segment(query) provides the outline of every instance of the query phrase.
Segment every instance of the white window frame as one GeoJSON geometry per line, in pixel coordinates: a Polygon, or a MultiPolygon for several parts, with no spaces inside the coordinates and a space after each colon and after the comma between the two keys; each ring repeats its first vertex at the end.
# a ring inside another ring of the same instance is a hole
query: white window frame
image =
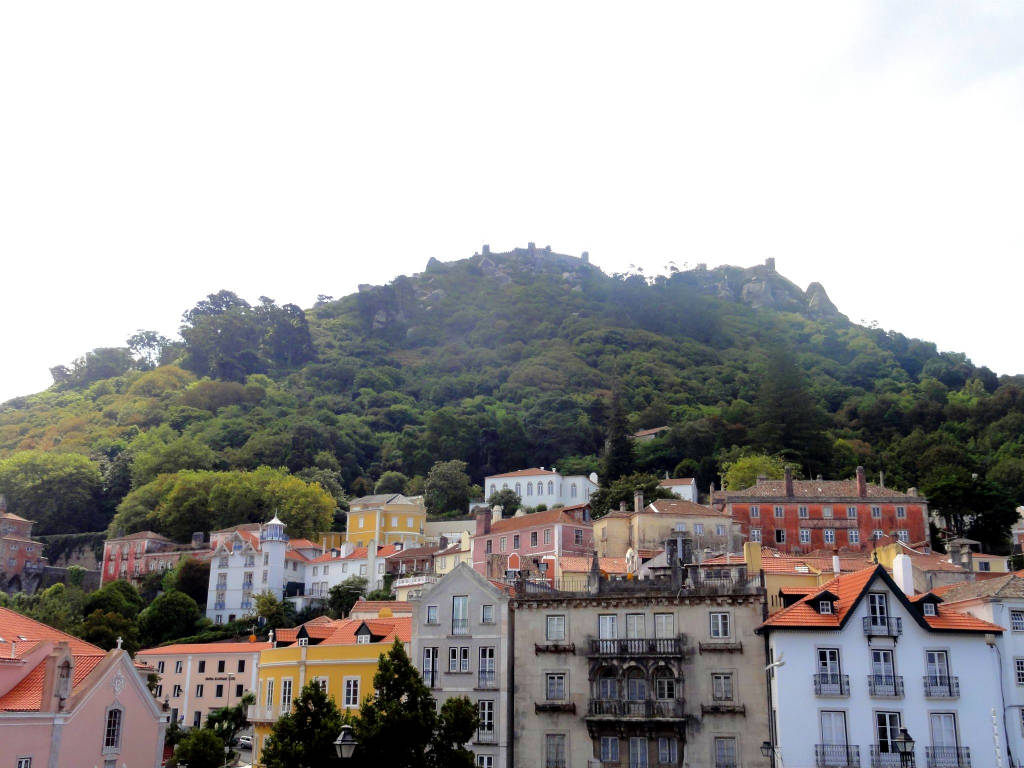
{"type": "Polygon", "coordinates": [[[762,531],[760,527],[756,528],[750,528],[750,541],[756,543],[761,543],[762,539],[762,531]]]}
{"type": "Polygon", "coordinates": [[[567,673],[563,671],[557,672],[549,672],[545,674],[545,698],[550,701],[565,701],[567,694],[567,673]]]}
{"type": "Polygon", "coordinates": [[[359,703],[360,678],[356,676],[347,676],[343,678],[343,686],[342,690],[343,694],[343,708],[348,709],[357,708],[359,703]]]}
{"type": "Polygon", "coordinates": [[[1010,614],[1011,631],[1018,632],[1024,631],[1024,610],[1015,609],[1011,609],[1010,614]]]}
{"type": "Polygon", "coordinates": [[[859,529],[852,528],[847,530],[847,535],[848,543],[853,544],[859,544],[860,542],[859,529]]]}
{"type": "Polygon", "coordinates": [[[282,713],[286,713],[290,711],[292,700],[292,678],[282,678],[281,683],[281,709],[282,713]]]}
{"type": "Polygon", "coordinates": [[[750,505],[750,518],[760,518],[760,510],[759,505],[750,505]]]}
{"type": "Polygon", "coordinates": [[[806,528],[799,528],[799,540],[801,544],[806,544],[810,543],[811,535],[810,529],[806,528]]]}
{"type": "Polygon", "coordinates": [[[545,627],[546,629],[546,640],[549,642],[561,642],[566,640],[567,632],[566,616],[564,614],[546,615],[545,627]],[[553,624],[557,631],[552,632],[553,624]]]}
{"type": "Polygon", "coordinates": [[[602,763],[619,763],[619,738],[616,736],[600,736],[600,759],[602,763]]]}
{"type": "Polygon", "coordinates": [[[732,637],[731,628],[731,614],[728,612],[710,612],[709,617],[709,637],[717,639],[725,639],[732,637]]]}

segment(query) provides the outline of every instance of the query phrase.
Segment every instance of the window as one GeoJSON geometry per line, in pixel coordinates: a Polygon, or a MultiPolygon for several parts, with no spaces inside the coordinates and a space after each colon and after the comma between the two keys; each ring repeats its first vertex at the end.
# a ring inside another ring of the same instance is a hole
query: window
{"type": "Polygon", "coordinates": [[[732,673],[712,673],[712,686],[713,700],[718,701],[732,701],[734,697],[733,677],[732,673]]]}
{"type": "MultiPolygon", "coordinates": [[[[909,531],[905,529],[898,529],[895,533],[898,540],[905,543],[909,542],[909,531]]],[[[988,566],[988,563],[981,563],[980,565],[988,566]]],[[[981,570],[987,570],[987,568],[981,568],[981,570]]]]}
{"type": "Polygon", "coordinates": [[[831,506],[822,506],[822,517],[825,519],[829,519],[833,517],[833,510],[831,506]]]}
{"type": "Polygon", "coordinates": [[[319,687],[325,694],[328,690],[328,677],[315,677],[315,682],[319,687]]]}
{"type": "Polygon", "coordinates": [[[221,556],[218,560],[218,568],[228,568],[228,556],[221,556]]]}
{"type": "Polygon", "coordinates": [[[161,660],[157,662],[157,672],[161,674],[164,673],[165,669],[165,662],[161,660]]]}
{"type": "Polygon", "coordinates": [[[896,518],[902,519],[906,517],[906,508],[903,506],[896,506],[896,518]]]}
{"type": "MultiPolygon", "coordinates": [[[[871,506],[871,518],[881,518],[881,506],[871,506]]],[[[856,509],[855,507],[851,507],[851,509],[856,509]]]]}
{"type": "Polygon", "coordinates": [[[183,660],[176,660],[175,665],[175,673],[180,674],[183,670],[183,660]]]}
{"type": "Polygon", "coordinates": [[[499,552],[505,552],[507,547],[507,536],[502,536],[499,540],[499,552]]]}
{"type": "Polygon", "coordinates": [[[245,672],[246,663],[244,659],[240,659],[237,663],[237,672],[241,673],[245,672]]]}
{"type": "Polygon", "coordinates": [[[436,675],[438,655],[438,647],[425,647],[423,650],[423,659],[422,670],[424,682],[430,688],[434,687],[436,680],[436,675]]]}
{"type": "Polygon", "coordinates": [[[735,768],[737,764],[736,742],[735,738],[729,737],[716,737],[714,743],[714,750],[715,768],[735,768]]]}
{"type": "Polygon", "coordinates": [[[368,632],[357,635],[356,640],[357,644],[369,644],[371,641],[371,637],[368,632]]]}
{"type": "Polygon", "coordinates": [[[235,696],[239,697],[240,698],[243,694],[244,689],[243,685],[239,684],[236,684],[235,689],[235,696]]]}
{"type": "Polygon", "coordinates": [[[694,528],[694,533],[697,535],[704,535],[704,527],[703,523],[695,523],[694,528]]]}
{"type": "Polygon", "coordinates": [[[669,670],[662,668],[655,672],[654,683],[655,681],[655,693],[656,699],[664,701],[673,700],[676,698],[676,681],[669,670]]]}
{"type": "MultiPolygon", "coordinates": [[[[204,684],[196,684],[196,692],[195,694],[197,698],[201,698],[203,696],[204,688],[204,684]]],[[[268,707],[270,706],[270,702],[268,699],[268,707]]],[[[272,685],[272,681],[270,681],[269,684],[272,685]]]]}
{"type": "Polygon", "coordinates": [[[987,561],[977,561],[977,566],[979,571],[991,571],[991,564],[987,561]]]}
{"type": "Polygon", "coordinates": [[[1010,610],[1011,627],[1012,631],[1024,631],[1024,610],[1010,610]]]}
{"type": "Polygon", "coordinates": [[[716,525],[716,535],[719,536],[724,536],[725,534],[725,526],[723,525],[716,525]]]}
{"type": "Polygon", "coordinates": [[[550,673],[546,675],[546,698],[549,700],[563,700],[565,697],[565,681],[566,677],[565,673],[550,673]]]}
{"type": "Polygon", "coordinates": [[[731,636],[730,619],[730,615],[726,612],[712,612],[710,615],[710,636],[713,638],[727,638],[731,636]]]}
{"type": "Polygon", "coordinates": [[[398,516],[392,516],[391,519],[391,528],[396,530],[399,526],[399,520],[398,516]]]}
{"type": "Polygon", "coordinates": [[[760,543],[762,540],[762,532],[760,528],[750,528],[750,541],[757,543],[760,543]]]}
{"type": "Polygon", "coordinates": [[[826,528],[822,530],[825,544],[830,544],[835,542],[835,529],[830,528],[826,528]]]}
{"type": "Polygon", "coordinates": [[[226,668],[226,664],[225,660],[218,660],[217,665],[217,673],[224,673],[226,668]]]}
{"type": "Polygon", "coordinates": [[[546,641],[553,642],[564,641],[566,637],[565,615],[548,615],[546,618],[546,641]]]}
{"type": "Polygon", "coordinates": [[[163,694],[163,689],[162,684],[156,684],[154,693],[156,698],[159,699],[163,694]]]}
{"type": "Polygon", "coordinates": [[[469,600],[468,596],[457,595],[453,596],[452,609],[452,634],[468,634],[469,611],[468,610],[469,600]]]}
{"type": "Polygon", "coordinates": [[[800,543],[805,544],[810,542],[810,529],[805,528],[801,528],[799,531],[799,539],[800,543]]]}
{"type": "Polygon", "coordinates": [[[894,741],[899,735],[901,724],[901,716],[899,712],[875,712],[875,736],[879,753],[895,753],[894,741]]]}
{"type": "Polygon", "coordinates": [[[476,768],[493,768],[493,756],[489,755],[477,754],[475,758],[475,764],[476,768]]]}
{"type": "Polygon", "coordinates": [[[480,700],[478,703],[478,710],[479,720],[478,731],[481,736],[493,736],[494,732],[494,706],[495,702],[492,700],[480,700]]]}
{"type": "Polygon", "coordinates": [[[104,737],[103,751],[105,754],[111,752],[119,752],[121,745],[121,729],[123,718],[123,711],[119,708],[115,707],[107,710],[104,737]]]}
{"type": "Polygon", "coordinates": [[[224,696],[223,692],[224,688],[223,684],[217,684],[215,690],[215,698],[220,698],[224,696]]]}
{"type": "Polygon", "coordinates": [[[629,768],[648,768],[648,746],[646,737],[631,737],[629,740],[629,768]]]}
{"type": "Polygon", "coordinates": [[[550,545],[552,538],[551,540],[552,529],[546,528],[543,532],[543,540],[545,545],[550,545]]]}
{"type": "Polygon", "coordinates": [[[833,614],[831,601],[825,600],[821,600],[819,603],[819,614],[833,614]]]}
{"type": "Polygon", "coordinates": [[[266,699],[266,708],[269,709],[271,708],[274,700],[274,681],[272,678],[267,680],[266,699]]]}
{"type": "Polygon", "coordinates": [[[578,529],[574,529],[574,543],[578,546],[583,544],[584,536],[583,529],[576,528],[578,529]]]}
{"type": "Polygon", "coordinates": [[[182,696],[183,692],[183,688],[180,684],[176,684],[173,688],[172,694],[174,697],[178,697],[182,696]]]}
{"type": "Polygon", "coordinates": [[[513,544],[512,546],[513,550],[518,550],[520,547],[520,537],[518,533],[513,536],[513,544]]]}
{"type": "Polygon", "coordinates": [[[478,675],[479,675],[478,686],[482,688],[489,688],[494,687],[495,681],[495,647],[491,646],[489,647],[480,647],[479,650],[478,675]]]}
{"type": "Polygon", "coordinates": [[[860,540],[859,534],[859,530],[855,529],[848,529],[847,534],[848,542],[851,544],[858,544],[860,540]]]}
{"type": "Polygon", "coordinates": [[[600,739],[600,760],[604,763],[615,763],[619,762],[619,739],[615,736],[602,736],[600,739]]]}
{"type": "Polygon", "coordinates": [[[776,505],[774,508],[774,516],[777,518],[784,518],[784,507],[780,505],[776,505]]]}
{"type": "Polygon", "coordinates": [[[481,606],[481,624],[494,624],[494,606],[490,604],[485,604],[481,606]]]}
{"type": "Polygon", "coordinates": [[[487,539],[485,543],[485,554],[491,554],[493,549],[493,542],[491,539],[487,539]]]}
{"type": "Polygon", "coordinates": [[[1016,686],[1024,686],[1024,658],[1018,658],[1020,657],[1014,659],[1015,676],[1016,686]]]}
{"type": "Polygon", "coordinates": [[[923,615],[928,616],[935,616],[936,614],[935,603],[928,602],[923,604],[923,615]]]}
{"type": "Polygon", "coordinates": [[[645,618],[644,614],[626,614],[626,638],[639,639],[646,637],[645,626],[645,618]]]}
{"type": "Polygon", "coordinates": [[[760,514],[759,505],[752,505],[750,508],[750,518],[759,518],[760,514]]]}
{"type": "Polygon", "coordinates": [[[358,517],[360,518],[357,518],[357,527],[361,530],[364,526],[364,520],[362,517],[358,517]]]}
{"type": "Polygon", "coordinates": [[[671,638],[675,636],[674,627],[674,614],[668,613],[654,613],[655,631],[655,638],[671,638]]]}
{"type": "Polygon", "coordinates": [[[553,481],[549,481],[547,490],[549,495],[553,495],[554,491],[554,486],[553,481]]]}
{"type": "Polygon", "coordinates": [[[426,624],[439,624],[438,613],[438,605],[428,605],[426,608],[426,624]]]}
{"type": "Polygon", "coordinates": [[[538,531],[534,531],[530,533],[530,544],[532,548],[538,546],[538,531]]]}
{"type": "Polygon", "coordinates": [[[805,519],[809,517],[808,507],[802,505],[798,507],[798,514],[799,518],[805,519]]]}
{"type": "Polygon", "coordinates": [[[199,727],[201,723],[201,719],[202,715],[201,711],[195,711],[193,719],[193,727],[199,727]]]}
{"type": "Polygon", "coordinates": [[[281,704],[282,712],[286,712],[290,710],[292,698],[292,681],[290,678],[282,679],[281,688],[281,704]]]}
{"type": "Polygon", "coordinates": [[[545,768],[567,768],[566,755],[566,734],[545,734],[545,768]]]}
{"type": "Polygon", "coordinates": [[[611,701],[618,700],[619,696],[619,690],[618,681],[613,670],[604,670],[598,680],[599,699],[606,701],[611,701]]]}
{"type": "Polygon", "coordinates": [[[343,706],[347,708],[357,707],[359,703],[359,678],[355,677],[347,677],[344,679],[343,692],[343,706]]]}
{"type": "Polygon", "coordinates": [[[22,757],[17,759],[17,763],[16,768],[31,768],[32,761],[32,757],[22,757]]]}
{"type": "Polygon", "coordinates": [[[676,738],[672,737],[660,737],[658,740],[658,762],[661,764],[670,764],[675,765],[678,761],[678,747],[676,738]]]}
{"type": "Polygon", "coordinates": [[[201,659],[198,663],[198,672],[201,673],[205,673],[206,661],[201,659]]]}
{"type": "Polygon", "coordinates": [[[532,496],[533,494],[533,486],[532,482],[528,482],[527,484],[526,493],[527,496],[532,496]]]}
{"type": "Polygon", "coordinates": [[[775,530],[775,542],[779,544],[785,543],[786,540],[785,529],[779,528],[775,530]]]}
{"type": "Polygon", "coordinates": [[[879,529],[874,529],[872,532],[872,538],[876,540],[880,539],[884,536],[884,532],[879,529]]]}

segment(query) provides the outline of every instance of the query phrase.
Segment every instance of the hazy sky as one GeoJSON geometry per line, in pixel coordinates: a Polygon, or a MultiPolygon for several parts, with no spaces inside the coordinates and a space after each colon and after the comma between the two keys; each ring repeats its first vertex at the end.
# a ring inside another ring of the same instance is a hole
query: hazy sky
{"type": "Polygon", "coordinates": [[[320,292],[337,296],[423,268],[430,257],[447,261],[472,255],[485,242],[498,251],[532,241],[570,254],[589,249],[592,261],[608,271],[689,263],[750,265],[775,256],[778,269],[803,287],[817,279],[844,313],[963,352],[1000,373],[1024,373],[1024,348],[1018,339],[1024,215],[1024,4],[975,2],[807,3],[539,3],[131,2],[3,3],[0,15],[0,401],[49,386],[48,368],[98,346],[119,345],[139,327],[175,332],[182,312],[208,293],[227,287],[254,302],[260,294],[309,307],[320,292]]]}

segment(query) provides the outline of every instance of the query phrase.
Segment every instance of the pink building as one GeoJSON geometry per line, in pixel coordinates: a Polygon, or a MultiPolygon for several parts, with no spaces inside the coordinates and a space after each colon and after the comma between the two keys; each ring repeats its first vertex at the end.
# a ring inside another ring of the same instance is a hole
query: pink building
{"type": "Polygon", "coordinates": [[[472,562],[474,570],[489,578],[500,578],[511,572],[533,577],[544,576],[550,580],[555,578],[555,564],[561,555],[590,555],[593,549],[593,536],[589,504],[582,504],[492,521],[491,511],[477,513],[476,532],[472,539],[472,562]]]}
{"type": "Polygon", "coordinates": [[[90,766],[108,768],[161,766],[168,716],[160,709],[128,654],[118,648],[109,652],[4,608],[0,608],[0,760],[14,768],[79,768],[90,766]]]}
{"type": "Polygon", "coordinates": [[[137,655],[138,660],[153,668],[159,677],[156,693],[157,701],[166,702],[171,718],[185,728],[200,726],[208,714],[214,710],[238,704],[245,693],[256,690],[259,652],[271,646],[269,642],[257,642],[253,636],[250,642],[230,642],[169,645],[140,651],[137,655]]]}
{"type": "Polygon", "coordinates": [[[43,543],[31,538],[31,529],[34,522],[7,512],[2,496],[0,496],[0,571],[8,580],[21,574],[26,568],[38,564],[42,565],[44,560],[42,556],[43,543]]]}
{"type": "Polygon", "coordinates": [[[174,568],[182,556],[209,561],[213,554],[204,542],[202,533],[195,533],[190,545],[181,545],[153,531],[142,531],[124,536],[108,539],[104,543],[104,549],[101,567],[101,585],[120,579],[131,581],[137,585],[146,574],[156,571],[163,572],[174,568]]]}

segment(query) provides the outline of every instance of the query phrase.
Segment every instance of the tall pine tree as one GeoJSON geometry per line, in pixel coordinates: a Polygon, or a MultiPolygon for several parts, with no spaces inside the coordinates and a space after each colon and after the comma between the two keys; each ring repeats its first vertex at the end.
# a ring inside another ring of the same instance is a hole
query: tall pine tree
{"type": "Polygon", "coordinates": [[[629,432],[625,413],[620,394],[617,390],[612,396],[611,409],[606,436],[605,450],[602,462],[601,484],[606,487],[611,485],[616,480],[635,471],[635,457],[633,441],[629,432]]]}

